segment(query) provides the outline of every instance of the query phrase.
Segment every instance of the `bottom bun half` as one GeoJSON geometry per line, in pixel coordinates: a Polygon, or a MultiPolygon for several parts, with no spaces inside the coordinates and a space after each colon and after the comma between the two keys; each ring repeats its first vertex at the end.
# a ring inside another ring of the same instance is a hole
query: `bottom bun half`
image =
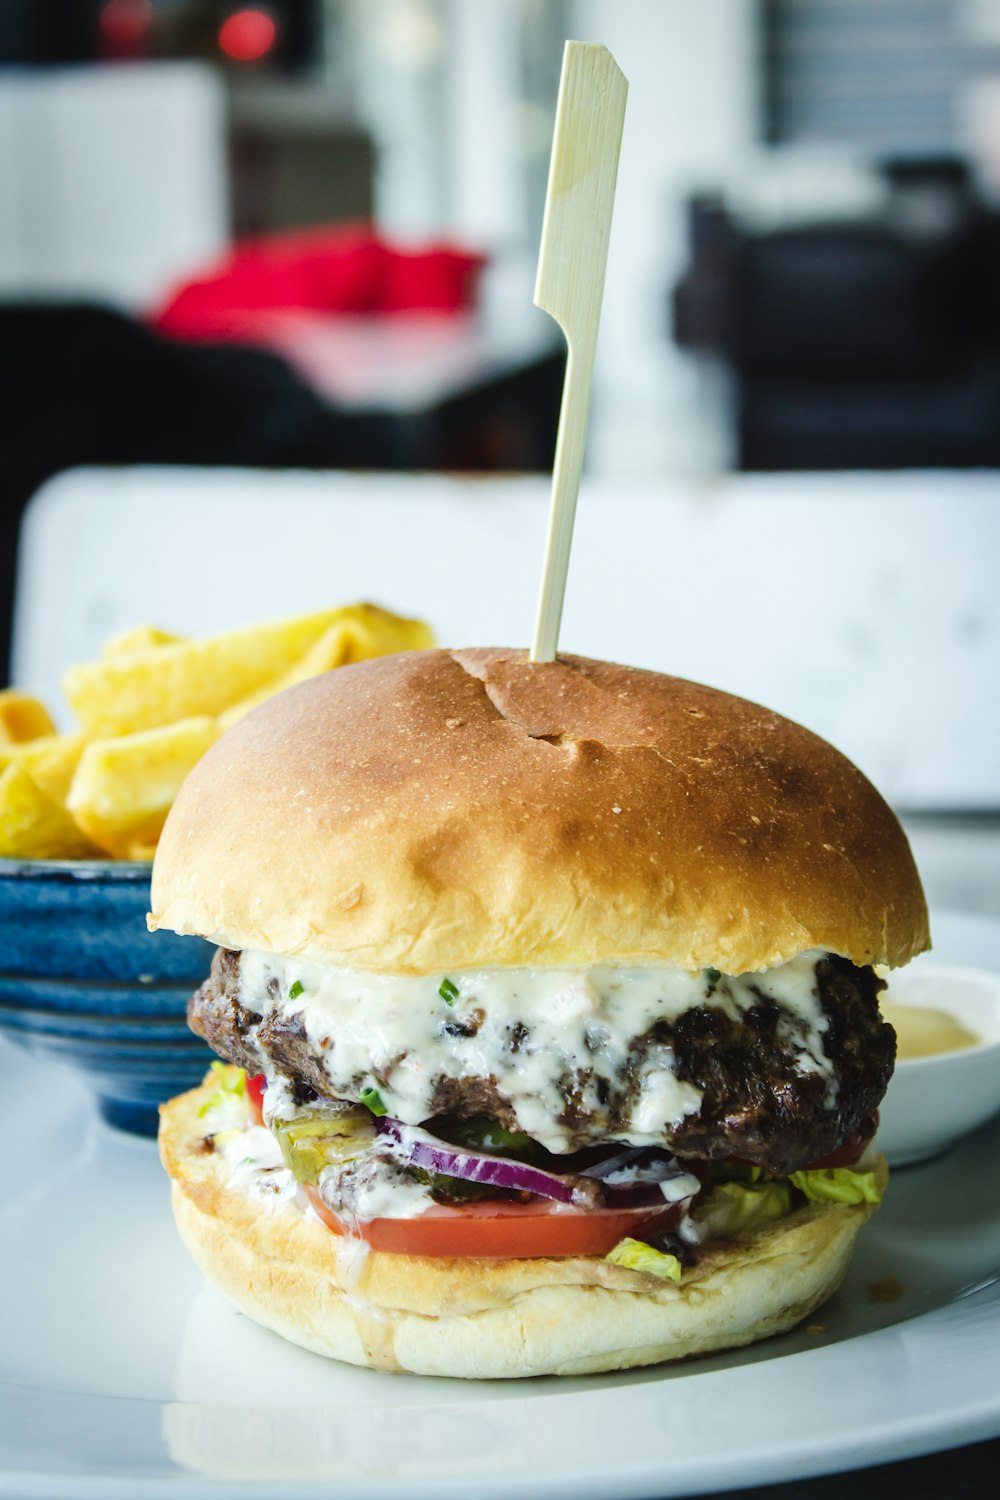
{"type": "Polygon", "coordinates": [[[294,1343],[327,1357],[379,1370],[474,1379],[583,1374],[649,1365],[748,1344],[792,1328],[835,1291],[845,1275],[855,1240],[872,1207],[808,1206],[740,1240],[708,1248],[675,1284],[592,1257],[509,1260],[413,1257],[369,1251],[355,1240],[335,1236],[296,1198],[245,1193],[229,1186],[230,1168],[222,1151],[212,1149],[201,1110],[213,1087],[208,1083],[162,1107],[160,1155],[173,1182],[173,1210],[182,1239],[200,1268],[241,1312],[294,1343]]]}

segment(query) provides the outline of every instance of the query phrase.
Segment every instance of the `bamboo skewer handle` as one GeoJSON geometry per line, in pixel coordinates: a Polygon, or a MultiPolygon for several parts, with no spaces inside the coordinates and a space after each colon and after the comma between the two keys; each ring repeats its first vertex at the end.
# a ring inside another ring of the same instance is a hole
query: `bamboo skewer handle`
{"type": "Polygon", "coordinates": [[[548,540],[531,659],[539,663],[555,659],[584,451],[628,82],[605,47],[567,41],[563,60],[534,300],[558,322],[566,337],[568,354],[554,462],[548,540]]]}

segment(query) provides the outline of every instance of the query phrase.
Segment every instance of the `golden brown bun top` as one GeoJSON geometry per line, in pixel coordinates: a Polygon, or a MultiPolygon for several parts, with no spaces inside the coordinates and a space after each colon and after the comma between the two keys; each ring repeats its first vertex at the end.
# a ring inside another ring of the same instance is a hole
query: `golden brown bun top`
{"type": "Polygon", "coordinates": [[[415,973],[498,965],[578,965],[617,960],[741,972],[772,966],[812,947],[832,950],[859,964],[902,964],[928,945],[927,912],[909,846],[897,820],[873,787],[845,757],[807,730],[763,708],[713,689],[652,672],[569,656],[532,665],[520,651],[485,649],[407,653],[344,667],[279,694],[230,730],[189,775],[166,823],[153,870],[151,927],[201,934],[229,947],[262,949],[351,967],[415,973]]]}

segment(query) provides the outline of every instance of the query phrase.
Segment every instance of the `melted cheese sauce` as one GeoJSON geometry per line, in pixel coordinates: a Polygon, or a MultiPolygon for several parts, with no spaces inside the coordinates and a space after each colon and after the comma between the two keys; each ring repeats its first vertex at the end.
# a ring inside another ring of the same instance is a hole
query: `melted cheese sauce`
{"type": "Polygon", "coordinates": [[[951,1015],[941,1010],[898,1003],[883,999],[880,1007],[884,1019],[892,1025],[897,1034],[897,1058],[901,1061],[923,1058],[967,1049],[980,1044],[982,1039],[968,1030],[951,1015]]]}
{"type": "MultiPolygon", "coordinates": [[[[672,1021],[689,1009],[709,1005],[736,1019],[766,998],[782,1007],[779,1036],[794,1054],[798,1071],[826,1075],[828,1104],[835,1100],[836,1081],[822,1041],[828,1025],[817,996],[814,966],[822,955],[814,950],[769,971],[734,977],[662,967],[593,966],[584,970],[538,969],[484,969],[429,976],[397,976],[341,969],[249,950],[241,958],[241,987],[246,1003],[265,1015],[274,1010],[301,1019],[315,1057],[320,1059],[335,1096],[358,1099],[366,1089],[376,1089],[389,1114],[413,1126],[428,1118],[438,1079],[492,1078],[513,1109],[520,1129],[554,1152],[570,1150],[573,1140],[557,1119],[565,1109],[566,1078],[582,1079],[582,1109],[599,1120],[607,1116],[606,1097],[621,1090],[633,1042],[660,1021],[672,1021]],[[457,993],[449,1004],[440,992],[446,978],[457,993]]],[[[651,1046],[642,1062],[627,1128],[615,1136],[635,1146],[660,1143],[665,1132],[701,1106],[702,1091],[677,1077],[670,1045],[651,1046]]]]}

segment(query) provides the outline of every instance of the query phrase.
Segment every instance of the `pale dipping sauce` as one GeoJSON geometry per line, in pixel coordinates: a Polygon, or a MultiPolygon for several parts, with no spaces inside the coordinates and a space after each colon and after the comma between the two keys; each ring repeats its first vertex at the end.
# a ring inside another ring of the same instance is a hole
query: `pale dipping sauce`
{"type": "Polygon", "coordinates": [[[880,1005],[882,1017],[892,1025],[897,1035],[897,1060],[902,1061],[917,1059],[966,1049],[980,1044],[983,1039],[968,1030],[951,1015],[941,1010],[883,1000],[880,1005]]]}

